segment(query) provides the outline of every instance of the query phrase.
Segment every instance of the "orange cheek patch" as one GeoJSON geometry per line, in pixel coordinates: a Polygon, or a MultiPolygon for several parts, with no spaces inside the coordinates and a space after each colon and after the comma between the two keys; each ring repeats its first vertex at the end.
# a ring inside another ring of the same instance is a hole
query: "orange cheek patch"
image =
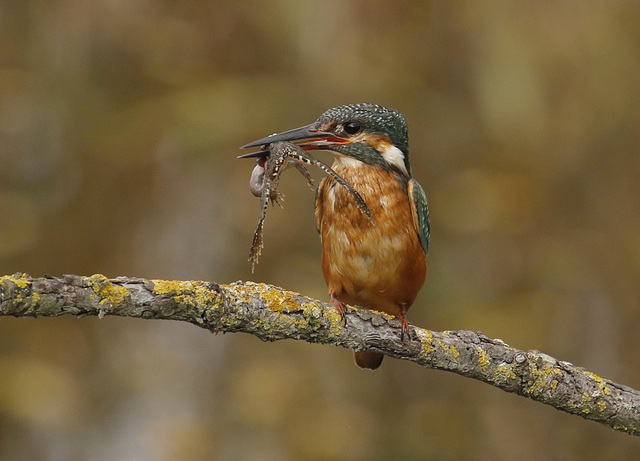
{"type": "Polygon", "coordinates": [[[364,144],[368,145],[374,148],[379,152],[383,152],[391,148],[392,144],[390,140],[387,136],[380,134],[374,134],[362,133],[352,138],[352,142],[360,142],[364,144]]]}

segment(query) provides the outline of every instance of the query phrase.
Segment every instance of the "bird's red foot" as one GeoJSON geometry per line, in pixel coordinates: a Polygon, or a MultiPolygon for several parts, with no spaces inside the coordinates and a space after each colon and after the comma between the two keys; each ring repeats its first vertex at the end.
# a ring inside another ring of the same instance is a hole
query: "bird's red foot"
{"type": "Polygon", "coordinates": [[[410,330],[408,321],[406,315],[408,309],[405,304],[400,304],[400,313],[396,317],[401,323],[401,339],[403,342],[405,333],[410,339],[410,330]]]}
{"type": "Polygon", "coordinates": [[[346,325],[346,306],[342,301],[338,300],[334,293],[330,293],[330,301],[336,308],[341,317],[342,321],[343,324],[346,325]]]}

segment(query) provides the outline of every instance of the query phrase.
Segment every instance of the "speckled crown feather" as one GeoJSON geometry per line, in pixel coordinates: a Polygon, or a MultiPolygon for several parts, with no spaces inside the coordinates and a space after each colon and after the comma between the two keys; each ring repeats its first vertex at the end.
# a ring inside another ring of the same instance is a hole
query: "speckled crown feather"
{"type": "Polygon", "coordinates": [[[406,122],[403,116],[397,111],[383,107],[379,105],[366,103],[360,103],[356,104],[343,105],[328,110],[319,117],[316,123],[321,126],[333,121],[340,123],[358,120],[366,130],[373,133],[377,132],[385,134],[389,136],[392,143],[404,153],[407,159],[409,154],[408,141],[408,131],[406,122]]]}

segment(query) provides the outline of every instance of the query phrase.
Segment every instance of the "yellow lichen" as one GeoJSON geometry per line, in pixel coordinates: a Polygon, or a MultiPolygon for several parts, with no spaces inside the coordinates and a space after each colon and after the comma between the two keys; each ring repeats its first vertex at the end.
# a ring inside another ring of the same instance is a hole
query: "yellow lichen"
{"type": "Polygon", "coordinates": [[[21,305],[21,308],[26,308],[25,312],[31,312],[36,308],[42,298],[39,293],[26,290],[31,284],[27,274],[19,273],[8,276],[0,276],[0,286],[4,286],[7,281],[19,288],[13,295],[12,305],[21,305]]]}
{"type": "Polygon", "coordinates": [[[486,371],[491,361],[491,358],[489,354],[480,347],[476,347],[476,351],[478,355],[478,362],[479,362],[481,366],[483,371],[486,371]]]}
{"type": "Polygon", "coordinates": [[[526,390],[526,394],[539,395],[544,391],[551,395],[551,390],[555,389],[559,382],[554,376],[563,376],[562,371],[550,364],[545,364],[541,367],[539,367],[532,362],[531,371],[533,375],[533,380],[530,385],[526,390]]]}
{"type": "Polygon", "coordinates": [[[318,309],[324,317],[329,320],[329,327],[330,333],[332,338],[339,338],[343,328],[344,322],[342,317],[336,309],[321,309],[315,304],[311,304],[306,306],[304,311],[303,311],[305,318],[312,317],[317,314],[318,309]]]}
{"type": "Polygon", "coordinates": [[[511,380],[515,380],[517,377],[511,365],[505,363],[501,363],[496,366],[493,370],[494,378],[495,382],[499,384],[503,384],[511,380]]]}
{"type": "Polygon", "coordinates": [[[583,392],[582,396],[581,397],[581,404],[580,406],[582,407],[581,412],[585,414],[588,414],[592,412],[592,408],[589,404],[592,402],[592,398],[590,394],[587,392],[583,392]]]}
{"type": "Polygon", "coordinates": [[[152,280],[154,288],[154,292],[159,295],[173,295],[173,300],[180,304],[193,307],[198,306],[208,306],[217,297],[217,293],[211,290],[208,283],[199,281],[180,281],[152,280]]]}
{"type": "Polygon", "coordinates": [[[606,411],[607,407],[606,402],[600,399],[594,402],[597,397],[587,392],[582,392],[580,400],[581,401],[577,402],[571,399],[567,402],[567,407],[574,411],[578,411],[586,415],[590,414],[597,409],[600,413],[606,411]]]}
{"type": "Polygon", "coordinates": [[[31,285],[31,281],[27,279],[27,275],[23,273],[18,273],[8,276],[4,276],[0,277],[0,284],[4,284],[5,280],[11,282],[19,288],[23,289],[30,285],[31,285]]]}
{"type": "Polygon", "coordinates": [[[289,292],[281,289],[270,288],[267,284],[258,284],[257,289],[261,296],[268,304],[268,308],[272,311],[277,312],[290,313],[300,308],[300,305],[293,295],[298,293],[289,292]]]}
{"type": "Polygon", "coordinates": [[[579,408],[581,413],[583,413],[587,415],[592,412],[592,408],[590,404],[591,403],[593,399],[591,397],[588,392],[583,392],[581,397],[580,398],[580,403],[578,404],[578,408],[579,408]]]}
{"type": "MultiPolygon", "coordinates": [[[[219,285],[223,294],[234,300],[234,304],[238,306],[246,305],[251,306],[255,304],[257,297],[261,298],[267,305],[268,309],[276,313],[287,313],[294,310],[294,303],[297,307],[298,304],[293,297],[293,293],[288,294],[280,293],[275,293],[278,289],[262,283],[246,282],[240,282],[226,285],[219,285]],[[281,301],[284,305],[280,305],[281,301]]],[[[303,322],[306,326],[306,320],[299,320],[293,317],[285,315],[281,315],[268,321],[258,317],[253,319],[254,325],[265,332],[270,335],[275,335],[279,330],[283,330],[301,327],[303,322]]],[[[209,294],[217,295],[209,290],[209,294]]],[[[220,302],[222,306],[222,297],[220,297],[220,302]]]]}
{"type": "MultiPolygon", "coordinates": [[[[450,346],[448,345],[443,341],[437,338],[436,343],[444,352],[447,355],[451,357],[447,357],[450,361],[455,362],[459,356],[459,352],[455,346],[450,346]]],[[[447,334],[446,330],[443,334],[447,334]]]]}
{"type": "Polygon", "coordinates": [[[610,388],[606,385],[607,381],[596,374],[591,372],[585,371],[584,373],[592,379],[598,384],[598,386],[604,395],[609,395],[611,392],[610,388]]]}
{"type": "Polygon", "coordinates": [[[300,294],[262,283],[246,282],[241,284],[222,285],[223,289],[232,293],[232,297],[242,304],[252,304],[256,295],[260,297],[270,311],[277,314],[284,314],[277,317],[276,323],[264,323],[261,327],[271,332],[278,329],[307,329],[312,328],[322,323],[324,318],[330,321],[329,329],[332,337],[336,338],[340,336],[344,321],[336,309],[323,309],[316,303],[302,303],[298,301],[300,294]],[[290,316],[291,313],[300,313],[301,315],[290,316]]]}
{"type": "Polygon", "coordinates": [[[129,290],[119,285],[115,285],[106,277],[100,274],[96,274],[87,278],[88,284],[101,299],[99,303],[101,305],[105,304],[109,302],[114,306],[117,306],[130,296],[129,290]]]}
{"type": "Polygon", "coordinates": [[[424,357],[428,357],[435,349],[433,345],[433,334],[430,332],[432,331],[416,328],[415,331],[422,345],[422,350],[420,356],[424,357]]]}
{"type": "Polygon", "coordinates": [[[152,280],[154,287],[154,292],[159,295],[170,294],[182,295],[186,291],[190,290],[192,287],[190,282],[173,281],[161,280],[152,280]]]}

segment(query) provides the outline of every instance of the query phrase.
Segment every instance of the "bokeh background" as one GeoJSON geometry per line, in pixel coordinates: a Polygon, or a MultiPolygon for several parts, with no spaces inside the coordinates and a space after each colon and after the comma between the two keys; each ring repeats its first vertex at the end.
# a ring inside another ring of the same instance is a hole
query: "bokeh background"
{"type": "MultiPolygon", "coordinates": [[[[427,282],[409,315],[412,323],[433,329],[473,329],[523,349],[538,349],[630,386],[640,389],[640,4],[636,0],[515,2],[308,1],[10,0],[0,3],[0,273],[118,275],[226,283],[241,279],[267,282],[327,300],[319,259],[320,246],[313,222],[313,194],[295,171],[284,176],[280,190],[286,194],[285,210],[271,209],[266,224],[266,248],[253,276],[246,258],[258,215],[258,201],[247,190],[252,160],[236,160],[239,146],[270,133],[310,123],[327,108],[351,102],[374,102],[402,111],[409,123],[413,172],[429,196],[432,218],[432,243],[427,282]]],[[[636,460],[640,455],[638,439],[462,377],[388,359],[375,374],[355,368],[350,351],[292,341],[266,344],[249,335],[215,335],[182,323],[108,318],[0,319],[0,458],[4,460],[420,460],[636,460]]]]}

